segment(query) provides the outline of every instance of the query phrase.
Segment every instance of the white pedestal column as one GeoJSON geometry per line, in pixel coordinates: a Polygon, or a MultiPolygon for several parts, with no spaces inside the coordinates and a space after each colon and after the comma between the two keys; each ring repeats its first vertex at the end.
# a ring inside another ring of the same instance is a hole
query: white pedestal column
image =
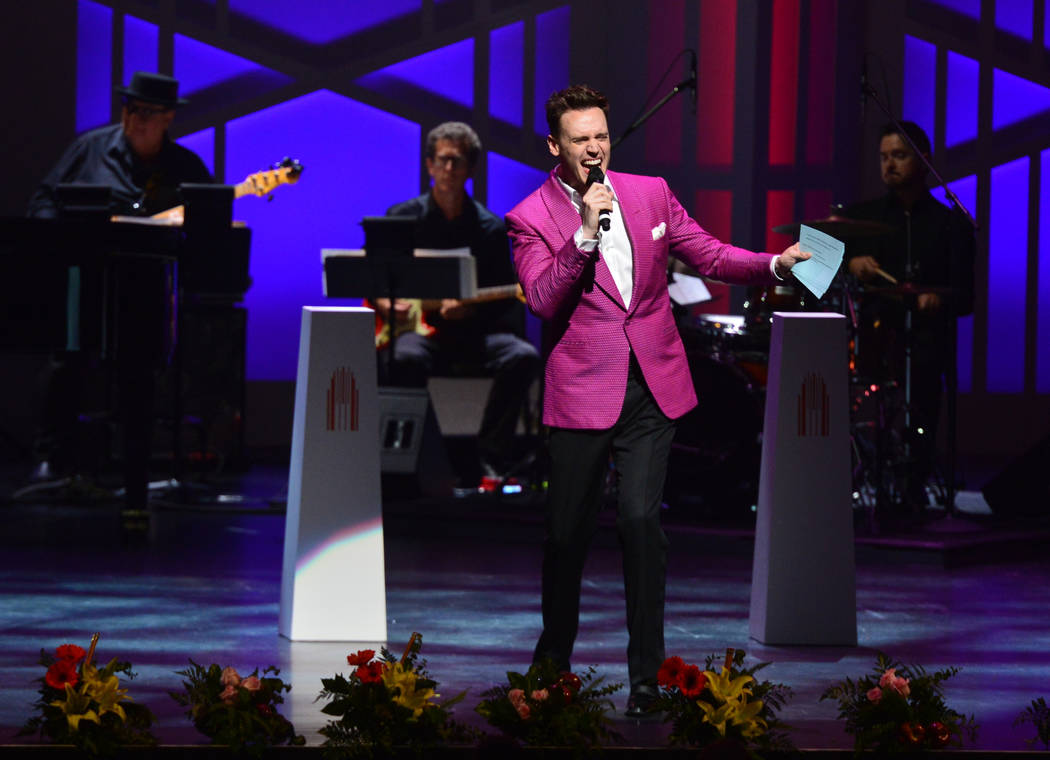
{"type": "Polygon", "coordinates": [[[774,312],[768,377],[750,609],[750,637],[769,645],[853,645],[857,644],[854,551],[851,497],[847,341],[845,318],[839,314],[774,312]]]}
{"type": "Polygon", "coordinates": [[[376,351],[374,345],[374,311],[365,308],[303,307],[289,481],[279,623],[279,633],[293,640],[332,641],[384,641],[386,637],[384,550],[381,504],[376,351]]]}

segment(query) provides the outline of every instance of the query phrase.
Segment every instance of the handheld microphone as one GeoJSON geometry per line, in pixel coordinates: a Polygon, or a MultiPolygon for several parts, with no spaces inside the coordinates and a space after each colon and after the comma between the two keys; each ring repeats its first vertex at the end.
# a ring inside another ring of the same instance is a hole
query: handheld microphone
{"type": "MultiPolygon", "coordinates": [[[[588,187],[595,183],[604,183],[605,177],[601,167],[596,165],[589,169],[586,185],[588,187]]],[[[604,209],[599,212],[599,227],[604,231],[608,231],[611,226],[611,213],[608,209],[604,209]]]]}

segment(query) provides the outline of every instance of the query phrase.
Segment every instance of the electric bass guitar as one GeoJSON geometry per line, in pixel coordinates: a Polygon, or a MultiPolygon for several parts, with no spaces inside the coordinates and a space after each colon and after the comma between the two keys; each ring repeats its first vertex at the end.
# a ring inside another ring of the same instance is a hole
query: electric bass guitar
{"type": "MultiPolygon", "coordinates": [[[[427,301],[416,299],[396,299],[400,302],[407,302],[409,306],[406,318],[395,326],[394,335],[399,336],[405,333],[412,332],[428,337],[435,335],[437,330],[426,322],[425,311],[440,307],[441,300],[427,301]]],[[[524,303],[524,295],[519,284],[479,288],[475,296],[458,300],[463,306],[516,298],[524,303]]],[[[386,312],[376,308],[375,344],[377,349],[385,348],[390,343],[390,327],[386,320],[386,312]]],[[[372,305],[365,301],[366,306],[372,305]]]]}
{"type": "MultiPolygon", "coordinates": [[[[277,163],[270,169],[257,172],[250,175],[234,187],[234,199],[248,195],[267,196],[279,186],[285,184],[293,184],[297,182],[303,170],[301,163],[297,160],[286,157],[282,161],[277,163]]],[[[149,218],[175,225],[183,224],[185,207],[180,205],[154,214],[149,218]]]]}

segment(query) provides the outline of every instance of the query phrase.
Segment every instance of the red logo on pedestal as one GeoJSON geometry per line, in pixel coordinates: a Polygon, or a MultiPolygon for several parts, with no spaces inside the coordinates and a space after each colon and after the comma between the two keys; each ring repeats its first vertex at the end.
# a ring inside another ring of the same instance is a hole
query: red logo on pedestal
{"type": "Polygon", "coordinates": [[[826,383],[821,375],[814,372],[806,375],[803,380],[801,390],[797,400],[798,416],[798,437],[825,437],[829,435],[829,399],[826,383]]]}
{"type": "Polygon", "coordinates": [[[326,424],[326,431],[357,431],[359,424],[359,389],[354,374],[347,367],[339,367],[332,372],[327,393],[326,424]]]}

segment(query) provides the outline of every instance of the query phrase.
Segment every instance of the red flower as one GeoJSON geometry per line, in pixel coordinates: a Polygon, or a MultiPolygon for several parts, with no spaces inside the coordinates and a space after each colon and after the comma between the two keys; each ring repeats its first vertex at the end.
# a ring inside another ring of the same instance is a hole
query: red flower
{"type": "Polygon", "coordinates": [[[376,661],[359,665],[355,673],[362,683],[376,683],[381,681],[384,667],[382,662],[376,661]]]}
{"type": "Polygon", "coordinates": [[[53,663],[49,668],[45,676],[46,683],[51,687],[58,690],[64,690],[67,683],[72,686],[76,686],[79,680],[79,677],[75,661],[68,659],[60,659],[53,663]]]}
{"type": "Polygon", "coordinates": [[[267,704],[257,704],[256,706],[259,713],[265,716],[272,716],[274,713],[274,708],[267,704]]]}
{"type": "Polygon", "coordinates": [[[581,678],[577,675],[571,672],[566,671],[566,672],[561,673],[556,683],[567,687],[574,693],[579,691],[583,686],[581,678]]]}
{"type": "Polygon", "coordinates": [[[375,656],[375,650],[369,649],[360,650],[355,654],[347,656],[348,665],[359,666],[368,664],[375,656]]]}
{"type": "Polygon", "coordinates": [[[684,661],[678,655],[673,657],[667,658],[659,670],[657,676],[658,685],[669,688],[680,686],[683,673],[686,667],[684,661]]]}
{"type": "Polygon", "coordinates": [[[78,664],[86,655],[85,650],[80,646],[73,644],[65,644],[60,646],[56,650],[56,657],[60,660],[68,660],[78,664]]]}
{"type": "Polygon", "coordinates": [[[705,687],[707,682],[707,678],[696,665],[688,665],[681,674],[680,681],[680,688],[684,696],[690,698],[698,697],[705,687]]]}

